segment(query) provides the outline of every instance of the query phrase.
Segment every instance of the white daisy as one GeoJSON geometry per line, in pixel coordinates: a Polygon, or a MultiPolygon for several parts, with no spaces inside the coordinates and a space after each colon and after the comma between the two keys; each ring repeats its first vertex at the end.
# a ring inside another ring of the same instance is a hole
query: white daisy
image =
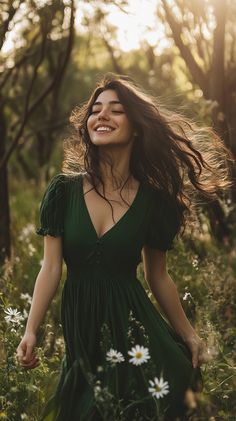
{"type": "Polygon", "coordinates": [[[148,390],[152,395],[158,399],[163,397],[169,393],[169,385],[167,381],[164,381],[162,377],[161,376],[159,380],[156,376],[154,379],[154,381],[150,380],[149,381],[152,387],[149,387],[148,390]]]}
{"type": "Polygon", "coordinates": [[[119,363],[124,361],[124,357],[121,352],[119,352],[111,348],[106,354],[106,360],[112,363],[119,363]]]}
{"type": "Polygon", "coordinates": [[[131,351],[128,351],[128,354],[133,357],[128,361],[135,365],[137,365],[137,366],[147,362],[147,361],[150,357],[148,348],[138,345],[134,346],[136,347],[132,347],[131,351]]]}
{"type": "Polygon", "coordinates": [[[22,320],[23,318],[20,312],[17,311],[17,309],[13,309],[10,307],[3,311],[8,315],[4,317],[7,322],[8,323],[19,324],[22,320]]]}
{"type": "Polygon", "coordinates": [[[187,292],[186,292],[183,297],[184,302],[185,301],[192,298],[192,297],[191,293],[187,292]]]}

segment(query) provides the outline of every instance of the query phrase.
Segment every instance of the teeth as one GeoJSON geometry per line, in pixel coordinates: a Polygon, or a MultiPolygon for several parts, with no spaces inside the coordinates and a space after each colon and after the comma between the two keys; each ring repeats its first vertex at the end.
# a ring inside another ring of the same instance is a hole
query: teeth
{"type": "Polygon", "coordinates": [[[112,131],[113,129],[109,127],[102,126],[100,127],[99,127],[95,130],[98,131],[112,131]]]}

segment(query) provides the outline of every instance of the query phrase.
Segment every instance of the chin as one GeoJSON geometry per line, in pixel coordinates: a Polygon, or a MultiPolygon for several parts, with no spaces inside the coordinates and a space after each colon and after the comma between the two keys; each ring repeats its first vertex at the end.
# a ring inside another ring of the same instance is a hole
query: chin
{"type": "Polygon", "coordinates": [[[91,142],[96,146],[118,146],[116,147],[122,146],[126,146],[130,144],[130,139],[91,139],[91,142]]]}
{"type": "Polygon", "coordinates": [[[122,140],[102,139],[95,139],[90,141],[96,146],[120,146],[125,145],[129,142],[127,141],[122,140]]]}

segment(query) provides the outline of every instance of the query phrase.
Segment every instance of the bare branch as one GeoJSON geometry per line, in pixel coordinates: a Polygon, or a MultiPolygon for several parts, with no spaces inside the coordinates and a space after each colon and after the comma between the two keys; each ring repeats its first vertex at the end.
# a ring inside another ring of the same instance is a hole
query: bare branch
{"type": "Polygon", "coordinates": [[[15,148],[19,140],[22,135],[28,118],[30,113],[29,104],[32,91],[37,75],[38,69],[42,62],[44,57],[46,41],[46,37],[45,35],[42,41],[41,52],[38,62],[35,67],[33,73],[31,81],[26,96],[24,110],[23,118],[18,131],[8,150],[3,158],[1,163],[0,164],[0,168],[5,165],[11,154],[15,148]]]}
{"type": "Polygon", "coordinates": [[[165,12],[166,19],[170,27],[176,44],[180,51],[181,55],[190,71],[194,79],[202,90],[207,99],[209,94],[208,91],[208,82],[207,77],[202,70],[195,60],[191,52],[189,47],[184,44],[181,37],[182,29],[181,31],[181,26],[175,19],[166,0],[162,0],[163,5],[165,12]]]}
{"type": "Polygon", "coordinates": [[[33,45],[39,36],[39,33],[37,33],[30,44],[30,46],[25,51],[23,56],[16,62],[14,66],[9,69],[4,73],[6,73],[0,83],[0,90],[3,89],[4,86],[14,70],[17,68],[18,68],[23,64],[29,59],[33,57],[37,52],[35,51],[29,54],[28,52],[30,51],[33,45]]]}
{"type": "MultiPolygon", "coordinates": [[[[8,16],[6,20],[4,21],[3,22],[0,27],[0,50],[1,50],[5,40],[6,34],[8,31],[10,22],[11,22],[15,15],[19,6],[19,5],[16,7],[13,6],[13,2],[10,3],[8,11],[8,16]]],[[[19,3],[20,5],[20,2],[19,3]]]]}
{"type": "Polygon", "coordinates": [[[7,150],[0,163],[0,169],[6,164],[19,141],[23,133],[26,124],[30,116],[41,103],[54,87],[61,79],[65,71],[71,52],[73,44],[74,34],[74,0],[71,0],[71,9],[70,24],[69,33],[66,52],[65,53],[64,59],[61,66],[58,66],[58,70],[53,79],[48,85],[42,93],[36,99],[30,107],[28,107],[31,91],[34,82],[37,74],[37,69],[35,69],[31,82],[30,88],[27,94],[25,105],[25,110],[23,118],[18,131],[8,150],[7,150]]]}
{"type": "Polygon", "coordinates": [[[115,72],[120,74],[124,71],[123,70],[119,64],[118,61],[115,56],[114,51],[112,47],[104,35],[103,36],[103,40],[105,47],[106,47],[111,59],[115,72]]]}

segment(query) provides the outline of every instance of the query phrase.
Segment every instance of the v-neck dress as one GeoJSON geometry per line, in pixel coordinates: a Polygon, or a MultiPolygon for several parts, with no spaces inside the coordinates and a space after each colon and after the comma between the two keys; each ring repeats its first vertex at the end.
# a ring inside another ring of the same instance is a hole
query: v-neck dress
{"type": "Polygon", "coordinates": [[[46,405],[41,419],[45,421],[113,421],[173,420],[186,411],[184,400],[186,389],[198,390],[201,385],[201,369],[192,367],[190,352],[182,340],[153,304],[137,276],[137,267],[141,261],[141,251],[144,245],[164,251],[172,249],[179,224],[179,218],[173,202],[167,193],[141,183],[132,204],[116,224],[99,238],[91,220],[84,197],[82,173],[75,176],[57,174],[51,180],[44,194],[40,208],[40,219],[41,225],[36,231],[38,235],[62,236],[63,257],[67,270],[61,297],[61,320],[65,344],[65,354],[62,361],[60,374],[55,392],[46,405]],[[144,359],[141,365],[135,365],[129,352],[138,345],[145,348],[150,358],[144,359]],[[154,378],[167,382],[166,393],[154,397],[150,389],[155,383],[154,378]],[[109,362],[109,353],[110,349],[119,352],[109,362]]]}

